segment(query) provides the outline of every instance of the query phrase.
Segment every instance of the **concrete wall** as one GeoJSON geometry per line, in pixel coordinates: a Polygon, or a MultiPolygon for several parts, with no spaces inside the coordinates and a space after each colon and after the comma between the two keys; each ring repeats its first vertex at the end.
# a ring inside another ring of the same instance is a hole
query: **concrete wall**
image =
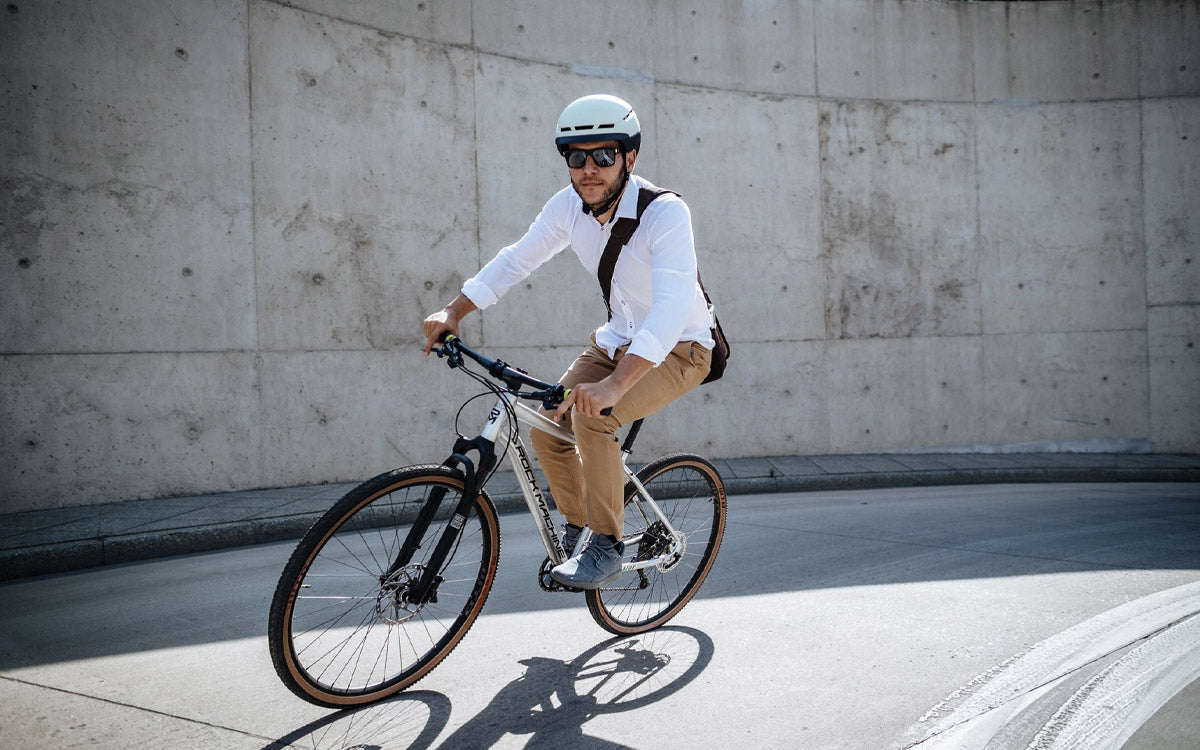
{"type": "MultiPolygon", "coordinates": [[[[612,91],[635,103],[647,133],[638,172],[682,192],[692,207],[703,271],[737,356],[729,373],[648,423],[642,453],[674,447],[724,456],[1025,446],[1200,451],[1200,210],[1200,2],[1090,2],[990,3],[802,0],[638,3],[553,0],[523,2],[348,0],[16,0],[0,10],[0,146],[0,501],[4,510],[361,478],[402,463],[443,459],[452,418],[470,383],[418,354],[419,320],[453,296],[463,278],[519,234],[566,175],[549,142],[560,107],[583,92],[612,91]]],[[[557,375],[602,315],[593,282],[567,252],[465,329],[464,337],[549,378],[557,375]]]]}

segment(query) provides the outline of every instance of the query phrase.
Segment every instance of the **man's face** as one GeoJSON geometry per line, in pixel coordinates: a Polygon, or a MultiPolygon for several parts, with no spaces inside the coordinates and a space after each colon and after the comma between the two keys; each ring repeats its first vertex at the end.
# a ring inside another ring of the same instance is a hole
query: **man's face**
{"type": "Polygon", "coordinates": [[[595,206],[600,205],[614,197],[621,187],[624,174],[632,169],[637,152],[621,153],[617,141],[598,141],[570,145],[570,150],[590,151],[594,149],[607,146],[617,148],[617,158],[614,164],[608,167],[597,167],[590,155],[581,168],[568,168],[573,186],[586,204],[595,206]]]}

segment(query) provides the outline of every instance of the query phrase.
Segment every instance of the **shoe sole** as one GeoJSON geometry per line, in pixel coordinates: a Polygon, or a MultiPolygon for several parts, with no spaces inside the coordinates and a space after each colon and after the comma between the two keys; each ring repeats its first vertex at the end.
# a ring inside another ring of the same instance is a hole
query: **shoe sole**
{"type": "Polygon", "coordinates": [[[582,591],[594,590],[599,589],[617,580],[622,575],[620,571],[609,577],[596,582],[579,582],[557,576],[551,571],[550,576],[553,580],[563,586],[582,591]]]}

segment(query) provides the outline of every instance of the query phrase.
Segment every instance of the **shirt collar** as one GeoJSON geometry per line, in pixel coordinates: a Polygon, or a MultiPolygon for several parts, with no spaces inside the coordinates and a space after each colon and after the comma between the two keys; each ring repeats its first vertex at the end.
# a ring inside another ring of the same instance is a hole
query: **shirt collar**
{"type": "Polygon", "coordinates": [[[639,186],[634,175],[630,174],[626,183],[623,193],[612,218],[610,221],[614,221],[618,218],[636,218],[638,197],[640,190],[639,186]]]}

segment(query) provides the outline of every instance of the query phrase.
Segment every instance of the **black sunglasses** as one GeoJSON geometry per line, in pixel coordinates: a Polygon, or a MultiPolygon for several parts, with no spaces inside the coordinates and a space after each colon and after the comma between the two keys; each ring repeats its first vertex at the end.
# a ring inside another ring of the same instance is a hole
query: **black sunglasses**
{"type": "Polygon", "coordinates": [[[570,168],[577,169],[584,167],[589,154],[594,164],[601,168],[612,167],[616,162],[617,148],[605,146],[588,150],[569,150],[564,154],[567,164],[570,168]]]}

